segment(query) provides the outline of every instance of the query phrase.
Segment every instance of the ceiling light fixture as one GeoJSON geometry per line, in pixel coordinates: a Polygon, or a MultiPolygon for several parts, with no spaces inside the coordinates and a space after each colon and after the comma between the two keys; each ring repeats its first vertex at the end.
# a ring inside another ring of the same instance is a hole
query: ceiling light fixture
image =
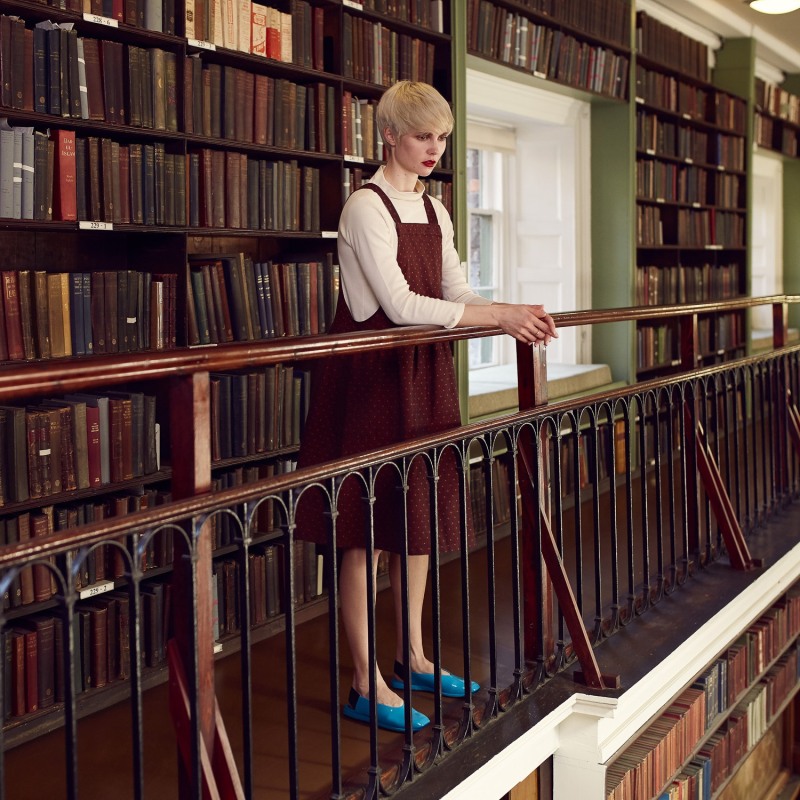
{"type": "Polygon", "coordinates": [[[757,11],[768,14],[783,14],[792,12],[800,9],[800,0],[749,0],[749,4],[751,8],[757,11]]]}

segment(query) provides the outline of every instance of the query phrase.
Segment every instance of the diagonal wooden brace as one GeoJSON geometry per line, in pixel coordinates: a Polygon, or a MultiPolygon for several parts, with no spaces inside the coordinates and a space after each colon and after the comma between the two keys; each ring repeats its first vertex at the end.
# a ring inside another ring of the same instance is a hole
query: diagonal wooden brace
{"type": "MultiPolygon", "coordinates": [[[[598,689],[619,688],[619,676],[601,675],[591,644],[588,633],[582,619],[548,519],[544,512],[540,511],[542,555],[547,569],[571,638],[573,646],[582,670],[579,678],[589,687],[598,689]]],[[[525,448],[520,448],[520,453],[523,469],[522,479],[527,479],[531,485],[535,485],[533,468],[529,454],[525,448]]],[[[529,504],[523,503],[523,512],[527,522],[532,528],[536,522],[534,509],[529,504]]]]}
{"type": "Polygon", "coordinates": [[[800,413],[794,401],[790,390],[787,389],[786,398],[789,434],[792,443],[798,455],[800,455],[800,413]]]}
{"type": "Polygon", "coordinates": [[[739,570],[751,570],[762,563],[751,556],[741,528],[736,518],[732,504],[724,485],[719,468],[708,446],[702,424],[693,418],[688,401],[684,406],[687,431],[694,435],[696,457],[698,470],[714,514],[722,534],[732,567],[739,570]]]}
{"type": "MultiPolygon", "coordinates": [[[[215,734],[212,752],[209,753],[202,736],[200,740],[200,761],[202,793],[204,800],[244,800],[244,794],[216,699],[214,699],[215,721],[215,734]]],[[[175,729],[179,752],[187,774],[192,773],[191,738],[191,716],[188,693],[188,684],[177,644],[174,639],[168,642],[169,684],[169,706],[175,729]]]]}

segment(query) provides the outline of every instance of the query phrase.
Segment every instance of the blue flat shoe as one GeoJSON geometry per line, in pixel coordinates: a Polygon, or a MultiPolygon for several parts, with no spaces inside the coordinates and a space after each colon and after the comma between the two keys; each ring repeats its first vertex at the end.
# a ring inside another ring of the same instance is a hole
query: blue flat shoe
{"type": "MultiPolygon", "coordinates": [[[[403,705],[396,707],[377,703],[377,723],[379,728],[397,732],[405,732],[405,711],[403,705]]],[[[370,720],[370,701],[357,693],[355,689],[351,688],[348,703],[343,706],[343,714],[350,719],[369,724],[370,720]]],[[[417,731],[429,724],[430,720],[426,715],[411,708],[411,725],[413,731],[417,731]]]]}
{"type": "MultiPolygon", "coordinates": [[[[443,696],[461,698],[466,695],[466,685],[464,680],[458,676],[442,673],[441,678],[441,688],[443,696]]],[[[417,691],[434,692],[434,673],[423,673],[411,672],[411,689],[417,691]]],[[[403,674],[404,668],[400,662],[395,662],[394,670],[396,675],[390,680],[390,687],[397,689],[404,689],[404,681],[396,676],[403,674]]],[[[473,693],[477,692],[480,688],[479,684],[473,681],[471,684],[473,693]]]]}

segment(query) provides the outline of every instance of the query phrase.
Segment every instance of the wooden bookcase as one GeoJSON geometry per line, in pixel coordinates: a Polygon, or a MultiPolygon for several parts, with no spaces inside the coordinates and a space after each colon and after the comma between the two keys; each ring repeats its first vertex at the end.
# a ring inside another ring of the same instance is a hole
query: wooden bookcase
{"type": "MultiPolygon", "coordinates": [[[[128,350],[211,347],[217,342],[270,338],[258,292],[271,264],[281,289],[295,287],[286,276],[290,264],[321,264],[319,271],[318,314],[311,305],[306,282],[297,284],[299,311],[286,304],[283,335],[299,335],[325,329],[335,292],[336,228],[346,193],[342,186],[359,169],[368,178],[383,160],[371,120],[382,91],[399,77],[429,80],[452,103],[464,88],[454,76],[453,62],[464,43],[455,47],[448,1],[432,0],[429,13],[415,20],[382,13],[380,3],[331,0],[276,0],[294,56],[287,60],[255,53],[234,47],[209,25],[206,2],[166,2],[160,19],[145,18],[144,3],[71,2],[47,5],[29,0],[0,0],[1,119],[2,157],[25,128],[25,147],[36,144],[42,163],[30,161],[32,181],[0,217],[4,288],[26,282],[19,307],[6,290],[2,310],[17,308],[24,350],[3,336],[9,361],[41,361],[57,380],[62,360],[41,349],[34,273],[50,276],[85,273],[87,297],[81,301],[53,283],[62,311],[60,333],[74,335],[71,358],[91,359],[101,351],[124,360],[127,352],[100,342],[93,315],[104,309],[103,333],[136,331],[136,346],[128,350]],[[47,163],[49,139],[75,148],[75,220],[61,198],[60,181],[70,174],[51,144],[52,178],[47,163]],[[124,272],[132,305],[111,315],[108,295],[91,292],[94,273],[108,275],[122,297],[118,279],[124,272]],[[219,323],[226,317],[220,286],[226,287],[231,336],[218,324],[216,336],[198,327],[199,298],[207,288],[205,311],[219,323]],[[191,282],[202,255],[224,263],[224,272],[191,282]],[[65,78],[55,71],[50,83],[46,60],[64,40],[65,78]],[[71,23],[76,34],[34,32],[36,24],[71,23]],[[249,282],[239,306],[232,286],[238,276],[249,282]],[[85,68],[88,101],[81,111],[79,86],[85,68]],[[79,39],[85,58],[76,60],[79,39]],[[40,97],[35,88],[54,89],[40,97]]],[[[89,517],[75,510],[80,502],[128,509],[170,497],[175,420],[166,381],[143,381],[141,386],[109,387],[155,396],[161,466],[154,472],[67,491],[44,491],[22,499],[6,492],[0,510],[2,533],[19,528],[8,521],[45,514],[50,528],[83,523],[89,517]]],[[[291,462],[297,448],[298,418],[285,437],[242,448],[215,448],[208,481],[217,486],[234,485],[291,462]]],[[[4,744],[10,747],[61,723],[59,702],[34,711],[7,708],[4,744]]],[[[127,681],[113,679],[94,689],[90,679],[78,702],[80,716],[117,701],[127,692],[127,681]]],[[[456,155],[449,154],[430,179],[429,190],[452,208],[460,136],[455,132],[456,155]]],[[[18,629],[56,607],[53,599],[21,604],[21,596],[8,598],[7,625],[18,629]]],[[[267,405],[262,379],[233,382],[254,395],[231,395],[247,409],[267,405]]],[[[163,582],[170,571],[171,547],[166,542],[146,575],[163,582]]],[[[254,636],[256,640],[283,630],[280,612],[263,621],[254,636]]],[[[296,620],[322,613],[325,602],[304,596],[296,620]]],[[[167,678],[162,661],[148,668],[145,685],[167,678]]],[[[219,541],[215,561],[223,562],[232,550],[228,541],[219,541]]],[[[281,537],[267,530],[257,545],[264,550],[281,537]]],[[[144,441],[156,446],[155,427],[150,427],[144,441]]],[[[57,393],[25,400],[36,406],[57,393]]],[[[106,573],[101,584],[110,589],[116,578],[106,573]]]]}
{"type": "MultiPolygon", "coordinates": [[[[798,687],[798,634],[800,630],[800,599],[794,587],[782,599],[745,629],[740,637],[716,658],[639,733],[608,765],[606,771],[606,791],[608,800],[670,796],[670,790],[690,792],[690,796],[724,797],[726,788],[737,779],[738,772],[771,729],[783,725],[789,739],[782,749],[789,753],[794,735],[794,701],[798,687]]],[[[777,777],[777,768],[774,774],[760,774],[760,788],[764,788],[777,777]]]]}
{"type": "MultiPolygon", "coordinates": [[[[637,250],[634,305],[664,305],[729,299],[747,295],[747,203],[748,129],[747,100],[721,88],[715,73],[715,83],[710,82],[706,47],[640,13],[637,17],[636,96],[636,174],[637,250]]],[[[637,377],[644,378],[681,366],[680,331],[675,323],[639,324],[637,331],[637,377]]],[[[744,313],[736,312],[698,319],[699,351],[695,354],[698,366],[745,354],[744,313]]]]}

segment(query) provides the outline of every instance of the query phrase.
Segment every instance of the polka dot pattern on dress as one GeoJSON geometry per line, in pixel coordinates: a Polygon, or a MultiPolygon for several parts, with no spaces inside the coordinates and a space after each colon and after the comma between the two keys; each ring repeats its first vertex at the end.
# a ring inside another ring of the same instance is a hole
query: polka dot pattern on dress
{"type": "MultiPolygon", "coordinates": [[[[451,345],[443,343],[332,358],[321,363],[312,376],[312,398],[297,465],[307,466],[394,444],[460,426],[460,409],[451,345]]],[[[394,219],[398,235],[397,259],[412,292],[442,299],[442,235],[430,199],[423,194],[428,223],[402,223],[388,196],[375,184],[367,184],[359,191],[372,190],[379,195],[394,219]]],[[[397,470],[387,466],[380,471],[375,485],[374,524],[376,548],[399,553],[403,548],[404,513],[401,480],[397,470]]],[[[430,460],[418,457],[409,471],[406,502],[409,554],[430,553],[431,499],[430,460]]],[[[455,453],[448,449],[440,459],[438,482],[438,543],[442,553],[460,547],[459,487],[461,479],[455,453]]],[[[366,547],[369,531],[369,507],[364,498],[364,484],[353,477],[344,482],[338,504],[337,547],[366,547]]],[[[328,542],[328,520],[319,492],[302,500],[298,508],[297,536],[323,544],[328,542]]],[[[331,334],[396,327],[381,309],[364,322],[355,322],[341,293],[331,334]]],[[[468,526],[472,540],[472,527],[468,515],[468,526]]]]}

